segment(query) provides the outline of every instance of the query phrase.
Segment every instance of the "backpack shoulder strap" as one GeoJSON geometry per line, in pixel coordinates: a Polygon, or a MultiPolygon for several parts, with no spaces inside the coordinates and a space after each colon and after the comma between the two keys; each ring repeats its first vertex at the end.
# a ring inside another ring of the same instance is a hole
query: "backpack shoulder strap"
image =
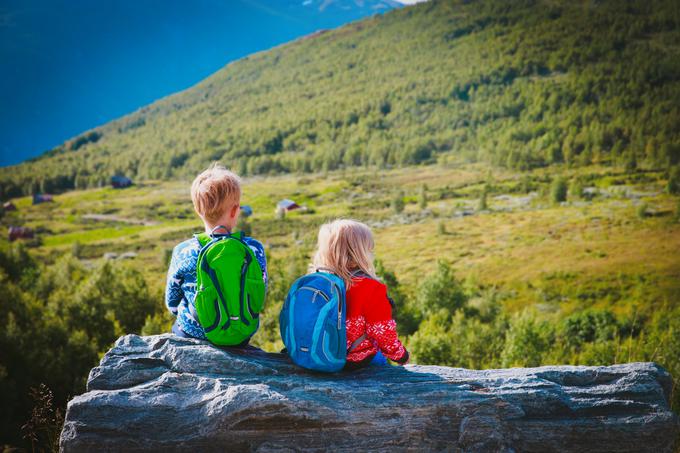
{"type": "Polygon", "coordinates": [[[198,241],[201,248],[208,244],[210,242],[211,238],[207,233],[203,232],[202,233],[198,233],[193,236],[198,240],[198,241]]]}
{"type": "Polygon", "coordinates": [[[372,280],[377,280],[369,275],[363,271],[359,270],[352,272],[351,276],[355,278],[364,278],[372,280]]]}

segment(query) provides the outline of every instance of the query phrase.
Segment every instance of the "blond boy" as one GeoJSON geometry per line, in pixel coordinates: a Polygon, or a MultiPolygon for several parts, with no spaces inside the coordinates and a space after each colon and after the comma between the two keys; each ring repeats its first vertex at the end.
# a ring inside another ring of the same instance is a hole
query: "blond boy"
{"type": "MultiPolygon", "coordinates": [[[[218,164],[214,164],[196,177],[192,184],[191,194],[194,210],[203,222],[206,233],[214,235],[230,234],[235,229],[240,211],[241,183],[237,175],[218,164]]],[[[205,332],[199,322],[194,305],[194,300],[196,293],[196,268],[198,256],[201,247],[197,238],[193,237],[178,244],[173,251],[167,277],[165,303],[170,312],[177,317],[172,330],[178,336],[206,339],[205,332]]],[[[263,245],[253,238],[244,237],[244,241],[253,251],[263,272],[265,286],[267,283],[266,259],[263,245]]]]}

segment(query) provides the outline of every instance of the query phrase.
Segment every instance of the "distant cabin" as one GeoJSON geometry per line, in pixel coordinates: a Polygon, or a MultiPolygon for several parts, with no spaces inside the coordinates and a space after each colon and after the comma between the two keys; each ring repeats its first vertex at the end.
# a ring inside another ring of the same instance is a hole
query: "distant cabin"
{"type": "Polygon", "coordinates": [[[242,215],[245,217],[249,217],[253,214],[253,210],[251,206],[247,205],[242,205],[240,208],[241,215],[242,215]]]}
{"type": "Polygon", "coordinates": [[[27,227],[20,227],[10,226],[8,230],[8,237],[10,242],[20,239],[33,239],[34,235],[33,230],[27,227]]]}
{"type": "Polygon", "coordinates": [[[32,204],[34,205],[43,203],[48,202],[52,202],[54,197],[50,194],[39,194],[39,193],[33,195],[33,199],[32,204]]]}
{"type": "Polygon", "coordinates": [[[132,185],[132,180],[129,178],[122,176],[113,176],[111,179],[111,184],[113,188],[124,188],[128,187],[132,185]]]}
{"type": "Polygon", "coordinates": [[[3,204],[3,209],[6,211],[16,211],[17,209],[16,207],[12,202],[8,201],[3,204]]]}
{"type": "Polygon", "coordinates": [[[287,212],[295,210],[300,208],[300,207],[297,203],[293,201],[288,199],[284,199],[284,200],[279,201],[277,205],[277,211],[282,211],[287,212]]]}

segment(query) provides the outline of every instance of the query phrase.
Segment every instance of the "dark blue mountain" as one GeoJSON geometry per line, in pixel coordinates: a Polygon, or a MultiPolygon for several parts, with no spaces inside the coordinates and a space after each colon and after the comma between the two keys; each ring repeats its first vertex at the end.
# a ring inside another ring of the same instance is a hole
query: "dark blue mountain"
{"type": "Polygon", "coordinates": [[[4,0],[0,5],[0,165],[9,165],[33,157],[79,133],[130,112],[159,98],[189,87],[218,70],[229,62],[251,53],[269,48],[320,29],[330,28],[399,6],[398,2],[391,0],[196,0],[189,2],[181,0],[4,0]]]}

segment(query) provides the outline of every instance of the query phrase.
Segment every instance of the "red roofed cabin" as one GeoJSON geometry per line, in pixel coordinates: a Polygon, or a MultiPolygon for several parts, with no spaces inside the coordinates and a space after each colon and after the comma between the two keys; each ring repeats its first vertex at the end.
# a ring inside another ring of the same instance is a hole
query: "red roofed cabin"
{"type": "Polygon", "coordinates": [[[8,230],[8,237],[10,242],[14,241],[18,239],[34,239],[34,234],[32,229],[25,227],[18,227],[10,226],[8,230]]]}

